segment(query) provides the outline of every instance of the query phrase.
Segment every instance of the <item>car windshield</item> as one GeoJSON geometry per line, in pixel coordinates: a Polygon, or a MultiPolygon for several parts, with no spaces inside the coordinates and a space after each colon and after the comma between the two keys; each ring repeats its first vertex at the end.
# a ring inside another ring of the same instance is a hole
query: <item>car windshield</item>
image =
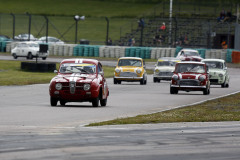
{"type": "Polygon", "coordinates": [[[210,61],[205,61],[204,64],[205,62],[209,69],[213,68],[211,69],[223,69],[223,63],[222,62],[210,61]]]}
{"type": "Polygon", "coordinates": [[[199,56],[198,52],[186,51],[184,51],[184,55],[187,56],[199,56]]]}
{"type": "Polygon", "coordinates": [[[174,70],[178,73],[192,72],[195,73],[205,73],[205,70],[204,65],[200,64],[196,64],[191,63],[187,64],[178,64],[176,70],[174,70]]]}
{"type": "Polygon", "coordinates": [[[142,65],[142,64],[141,60],[135,59],[120,59],[118,63],[118,66],[132,66],[141,67],[142,65]]]}
{"type": "Polygon", "coordinates": [[[62,64],[59,71],[61,72],[59,73],[77,73],[88,74],[92,74],[96,73],[96,66],[94,64],[86,63],[66,63],[62,64]]]}
{"type": "Polygon", "coordinates": [[[177,62],[171,61],[158,61],[157,67],[158,66],[175,66],[177,62]]]}
{"type": "Polygon", "coordinates": [[[28,45],[31,47],[39,47],[39,44],[32,43],[28,45]]]}

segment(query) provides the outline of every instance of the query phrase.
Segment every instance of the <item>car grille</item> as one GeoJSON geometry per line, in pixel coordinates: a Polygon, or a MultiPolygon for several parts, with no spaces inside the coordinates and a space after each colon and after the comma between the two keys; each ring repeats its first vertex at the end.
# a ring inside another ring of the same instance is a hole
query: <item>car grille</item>
{"type": "Polygon", "coordinates": [[[195,80],[180,80],[179,83],[180,86],[199,86],[199,81],[195,80]]]}
{"type": "Polygon", "coordinates": [[[74,82],[65,82],[61,84],[63,85],[62,89],[65,93],[69,94],[72,93],[70,94],[76,93],[80,93],[83,89],[83,85],[85,84],[81,83],[77,83],[73,85],[75,85],[75,87],[70,87],[70,84],[74,82]]]}
{"type": "Polygon", "coordinates": [[[137,77],[137,74],[134,72],[121,72],[120,75],[120,77],[137,77]]]}
{"type": "Polygon", "coordinates": [[[210,82],[218,83],[218,79],[210,79],[210,82]]]}
{"type": "Polygon", "coordinates": [[[171,72],[159,72],[158,75],[161,76],[171,76],[169,77],[173,76],[173,73],[171,72]]]}

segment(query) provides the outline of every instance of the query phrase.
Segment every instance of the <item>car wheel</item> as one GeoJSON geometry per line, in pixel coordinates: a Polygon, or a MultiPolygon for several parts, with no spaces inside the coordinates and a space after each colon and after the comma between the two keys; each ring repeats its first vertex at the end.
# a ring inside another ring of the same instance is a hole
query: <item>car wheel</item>
{"type": "Polygon", "coordinates": [[[56,98],[50,97],[50,102],[51,106],[56,106],[58,101],[56,98]]]}
{"type": "Polygon", "coordinates": [[[30,59],[33,59],[33,55],[30,53],[28,53],[28,57],[26,58],[30,59]]]}
{"type": "Polygon", "coordinates": [[[144,83],[145,86],[147,84],[147,80],[145,80],[144,83]]]}
{"type": "Polygon", "coordinates": [[[99,97],[95,98],[92,100],[92,106],[94,107],[98,107],[99,105],[99,97]]]}
{"type": "Polygon", "coordinates": [[[144,83],[144,78],[140,80],[140,85],[143,85],[144,83]]]}
{"type": "Polygon", "coordinates": [[[226,88],[229,88],[229,84],[226,84],[226,88]]]}
{"type": "Polygon", "coordinates": [[[14,53],[13,54],[13,58],[16,59],[17,59],[17,55],[14,53]]]}
{"type": "Polygon", "coordinates": [[[118,81],[114,78],[113,80],[114,84],[118,84],[118,81]]]}
{"type": "Polygon", "coordinates": [[[61,100],[60,99],[60,104],[63,106],[65,106],[66,102],[67,101],[61,100]]]}
{"type": "Polygon", "coordinates": [[[101,107],[102,106],[106,106],[107,102],[107,98],[105,99],[100,100],[101,107]]]}
{"type": "Polygon", "coordinates": [[[176,88],[170,87],[170,94],[178,94],[178,90],[176,88]]]}
{"type": "Polygon", "coordinates": [[[209,95],[210,94],[210,90],[211,89],[208,88],[204,89],[203,94],[205,95],[209,95]]]}
{"type": "Polygon", "coordinates": [[[121,84],[121,80],[118,80],[117,83],[120,84],[121,84]]]}
{"type": "Polygon", "coordinates": [[[42,60],[46,60],[46,57],[42,57],[42,60]]]}
{"type": "Polygon", "coordinates": [[[159,83],[162,81],[159,79],[158,82],[159,83]]]}
{"type": "Polygon", "coordinates": [[[157,78],[154,77],[153,80],[154,83],[158,82],[157,78]]]}

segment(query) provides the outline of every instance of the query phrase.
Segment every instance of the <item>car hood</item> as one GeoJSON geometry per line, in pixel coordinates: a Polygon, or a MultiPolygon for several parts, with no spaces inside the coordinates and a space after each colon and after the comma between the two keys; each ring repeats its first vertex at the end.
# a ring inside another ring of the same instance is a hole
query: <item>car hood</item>
{"type": "Polygon", "coordinates": [[[194,73],[178,73],[179,78],[182,79],[197,79],[202,75],[204,74],[194,73]]]}
{"type": "Polygon", "coordinates": [[[170,72],[174,71],[175,67],[176,66],[159,66],[158,68],[158,65],[155,69],[156,71],[156,69],[163,72],[163,71],[166,72],[170,72]]]}
{"type": "Polygon", "coordinates": [[[221,74],[225,74],[226,71],[225,71],[221,69],[209,69],[209,73],[212,75],[221,74]]]}
{"type": "Polygon", "coordinates": [[[138,69],[143,69],[141,67],[129,66],[122,66],[117,68],[121,70],[121,72],[134,72],[138,69]]]}
{"type": "Polygon", "coordinates": [[[200,62],[203,58],[199,56],[183,56],[179,58],[183,61],[199,61],[200,62]]]}
{"type": "Polygon", "coordinates": [[[74,73],[72,74],[60,74],[56,76],[52,79],[52,81],[61,82],[69,82],[73,81],[75,82],[90,83],[96,78],[96,75],[95,74],[91,75],[86,74],[74,73]]]}

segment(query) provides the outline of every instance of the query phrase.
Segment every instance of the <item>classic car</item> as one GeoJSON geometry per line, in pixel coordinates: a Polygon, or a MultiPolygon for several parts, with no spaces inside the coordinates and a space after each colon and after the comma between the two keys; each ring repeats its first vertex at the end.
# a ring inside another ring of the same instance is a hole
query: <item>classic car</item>
{"type": "Polygon", "coordinates": [[[39,57],[43,59],[44,60],[46,59],[48,55],[48,51],[46,52],[40,52],[40,47],[38,43],[34,42],[20,42],[11,50],[11,54],[15,60],[16,59],[19,57],[26,57],[28,59],[33,59],[33,57],[39,57]]]}
{"type": "Polygon", "coordinates": [[[155,64],[155,67],[153,77],[153,81],[154,83],[159,82],[162,80],[168,80],[170,81],[173,74],[173,72],[175,68],[176,63],[180,62],[180,60],[172,57],[162,57],[164,58],[159,58],[157,62],[157,64],[155,64]]]}
{"type": "Polygon", "coordinates": [[[189,49],[183,49],[179,51],[176,57],[176,58],[181,60],[182,61],[197,61],[199,62],[203,59],[200,55],[197,50],[189,49]]]}
{"type": "Polygon", "coordinates": [[[35,41],[38,39],[36,38],[31,34],[23,33],[24,34],[19,34],[19,35],[14,37],[14,40],[19,41],[35,41]]]}
{"type": "Polygon", "coordinates": [[[122,57],[118,59],[118,62],[114,72],[114,76],[113,80],[114,84],[121,84],[122,81],[131,82],[140,82],[141,85],[145,85],[147,82],[147,75],[146,71],[145,64],[144,60],[142,58],[134,57],[122,57]]]}
{"type": "Polygon", "coordinates": [[[170,93],[173,94],[178,94],[179,89],[180,90],[188,92],[191,91],[202,91],[204,95],[206,95],[210,94],[210,83],[208,75],[208,70],[206,64],[201,62],[185,61],[187,62],[181,62],[177,63],[175,67],[174,74],[173,74],[170,86],[170,93]]]}
{"type": "Polygon", "coordinates": [[[225,60],[219,59],[205,59],[201,61],[207,64],[209,71],[210,84],[213,85],[221,85],[222,88],[227,87],[229,87],[229,82],[230,78],[228,74],[228,71],[226,65],[225,60]]]}
{"type": "Polygon", "coordinates": [[[51,80],[49,87],[50,101],[51,106],[57,106],[58,100],[63,107],[67,102],[91,102],[93,107],[98,107],[100,102],[101,106],[106,106],[109,93],[107,82],[104,77],[104,74],[101,63],[99,61],[92,59],[64,59],[60,64],[59,71],[54,71],[58,74],[51,80]]]}
{"type": "Polygon", "coordinates": [[[40,38],[35,42],[39,43],[43,43],[54,44],[64,44],[64,42],[57,38],[48,36],[46,39],[46,36],[45,36],[40,38]]]}

